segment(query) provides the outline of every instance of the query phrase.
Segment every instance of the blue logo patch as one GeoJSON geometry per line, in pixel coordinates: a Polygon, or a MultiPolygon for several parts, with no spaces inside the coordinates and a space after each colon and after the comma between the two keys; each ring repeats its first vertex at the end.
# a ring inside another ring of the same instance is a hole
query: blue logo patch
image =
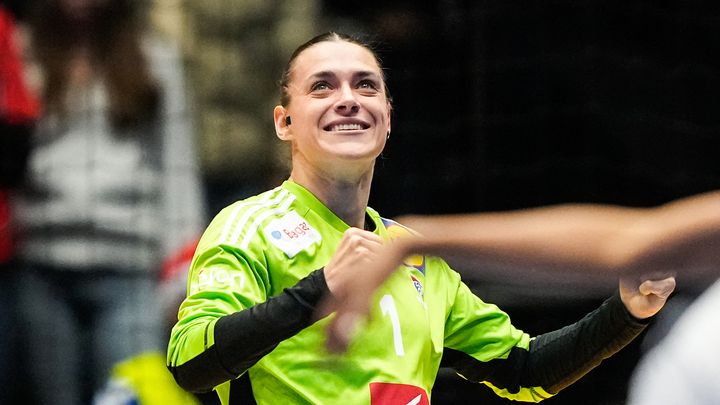
{"type": "Polygon", "coordinates": [[[281,239],[282,235],[280,231],[279,231],[276,230],[271,232],[271,236],[276,239],[281,239]]]}

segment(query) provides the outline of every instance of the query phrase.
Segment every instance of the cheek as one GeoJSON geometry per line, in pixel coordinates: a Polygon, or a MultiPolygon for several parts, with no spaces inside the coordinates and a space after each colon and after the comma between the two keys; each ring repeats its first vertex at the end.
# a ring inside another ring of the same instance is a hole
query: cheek
{"type": "Polygon", "coordinates": [[[391,107],[387,101],[384,101],[380,108],[382,119],[382,123],[388,126],[390,125],[391,119],[391,111],[392,113],[391,107]]]}
{"type": "Polygon", "coordinates": [[[381,116],[381,126],[382,124],[387,131],[390,127],[391,122],[390,115],[389,111],[385,110],[381,116]]]}

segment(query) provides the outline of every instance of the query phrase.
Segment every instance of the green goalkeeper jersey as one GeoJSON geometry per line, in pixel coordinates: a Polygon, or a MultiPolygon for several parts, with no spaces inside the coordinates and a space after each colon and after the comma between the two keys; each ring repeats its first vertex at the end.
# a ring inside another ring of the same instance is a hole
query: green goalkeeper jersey
{"type": "MultiPolygon", "coordinates": [[[[347,352],[343,354],[329,354],[325,348],[325,329],[330,317],[315,322],[280,343],[248,369],[254,397],[259,404],[428,404],[443,352],[447,348],[462,352],[481,362],[506,358],[512,350],[527,349],[531,338],[511,324],[507,314],[476,297],[461,280],[460,276],[438,257],[410,257],[374,295],[370,318],[358,330],[347,352]]],[[[168,352],[169,367],[178,367],[201,356],[215,344],[215,326],[220,318],[254,306],[280,294],[329,262],[348,226],[307,190],[292,181],[286,181],[282,186],[231,205],[219,213],[202,236],[190,269],[187,296],[179,309],[179,320],[173,329],[168,352]]],[[[367,208],[367,216],[374,225],[374,232],[385,239],[401,236],[409,231],[397,223],[380,217],[376,211],[367,208]]],[[[523,387],[516,393],[492,387],[498,394],[524,400],[536,401],[551,395],[539,387],[523,387]]],[[[230,380],[214,387],[224,405],[230,404],[230,380]]]]}

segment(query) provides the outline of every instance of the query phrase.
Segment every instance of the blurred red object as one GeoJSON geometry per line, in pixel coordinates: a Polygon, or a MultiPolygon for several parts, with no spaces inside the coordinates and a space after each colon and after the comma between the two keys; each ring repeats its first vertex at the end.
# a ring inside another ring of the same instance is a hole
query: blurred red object
{"type": "Polygon", "coordinates": [[[161,280],[168,280],[176,277],[187,271],[191,262],[198,244],[198,240],[193,240],[186,244],[163,261],[160,277],[161,280]]]}
{"type": "Polygon", "coordinates": [[[8,124],[24,124],[34,122],[38,116],[40,106],[37,99],[28,91],[23,77],[24,73],[20,56],[15,41],[15,22],[13,16],[4,8],[0,5],[0,56],[0,103],[0,118],[8,124]]]}
{"type": "Polygon", "coordinates": [[[40,108],[39,102],[28,89],[24,80],[24,72],[22,62],[15,41],[16,30],[14,17],[0,4],[0,129],[0,160],[0,237],[0,263],[7,263],[11,258],[14,250],[13,241],[14,237],[11,216],[8,187],[19,183],[25,166],[31,125],[35,122],[38,117],[40,108]]]}

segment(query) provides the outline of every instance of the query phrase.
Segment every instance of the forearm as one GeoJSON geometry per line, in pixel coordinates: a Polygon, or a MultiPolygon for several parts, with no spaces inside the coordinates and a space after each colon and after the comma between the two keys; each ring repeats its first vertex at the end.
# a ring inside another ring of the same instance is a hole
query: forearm
{"type": "Polygon", "coordinates": [[[622,273],[644,273],[650,271],[675,271],[681,268],[692,270],[709,267],[720,262],[720,192],[713,192],[680,200],[655,208],[640,209],[600,205],[563,205],[512,212],[402,218],[398,220],[424,236],[406,239],[397,247],[405,254],[421,253],[449,257],[458,255],[471,259],[479,267],[489,267],[498,263],[522,271],[533,269],[570,272],[588,272],[615,276],[622,273]]]}
{"type": "Polygon", "coordinates": [[[403,218],[402,223],[419,232],[422,236],[406,242],[405,250],[415,252],[447,257],[457,256],[472,259],[476,267],[490,268],[499,264],[523,271],[531,269],[545,269],[555,271],[611,271],[615,263],[602,247],[616,236],[622,228],[631,224],[638,211],[632,209],[583,205],[565,205],[510,212],[403,218]]]}
{"type": "Polygon", "coordinates": [[[646,324],[633,318],[625,309],[619,297],[615,296],[604,302],[602,306],[579,321],[562,329],[541,335],[531,341],[529,349],[517,347],[512,349],[507,358],[500,358],[486,362],[481,362],[464,353],[456,351],[446,351],[443,360],[443,364],[454,368],[469,380],[488,383],[498,390],[504,390],[506,396],[522,400],[529,397],[539,400],[543,398],[542,390],[553,395],[568,386],[625,346],[631,341],[645,328],[646,324]],[[523,396],[523,391],[530,392],[523,396]]]}
{"type": "Polygon", "coordinates": [[[271,351],[282,341],[295,335],[314,322],[315,307],[327,292],[327,288],[322,270],[317,270],[280,294],[250,308],[220,318],[215,326],[214,335],[214,345],[207,347],[203,353],[182,364],[169,367],[179,385],[187,390],[197,392],[205,392],[224,382],[237,377],[271,351]]]}
{"type": "Polygon", "coordinates": [[[624,273],[640,273],[676,271],[683,272],[679,275],[715,279],[718,274],[720,259],[720,192],[712,192],[679,200],[651,210],[644,216],[622,230],[622,234],[607,244],[608,255],[615,253],[616,266],[624,273]]]}
{"type": "Polygon", "coordinates": [[[605,301],[602,306],[574,324],[558,330],[541,335],[531,341],[528,359],[526,377],[535,380],[524,384],[536,384],[543,387],[549,392],[556,393],[579,379],[606,359],[618,352],[644,330],[649,320],[637,320],[629,314],[619,297],[616,295],[605,301]]]}

